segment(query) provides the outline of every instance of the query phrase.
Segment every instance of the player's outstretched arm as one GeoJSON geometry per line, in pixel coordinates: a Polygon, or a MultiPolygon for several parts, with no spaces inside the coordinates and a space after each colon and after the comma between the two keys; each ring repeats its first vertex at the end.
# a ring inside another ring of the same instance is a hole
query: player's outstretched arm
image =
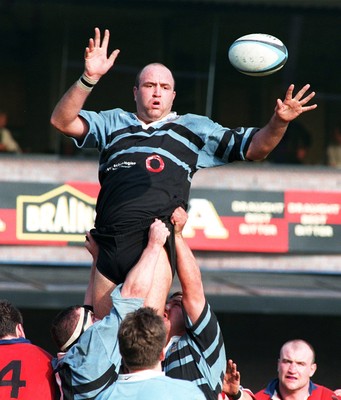
{"type": "Polygon", "coordinates": [[[302,113],[316,109],[317,104],[308,105],[315,95],[315,92],[306,93],[310,90],[310,85],[308,84],[303,87],[294,95],[294,85],[291,84],[286,93],[284,100],[278,99],[276,105],[274,113],[268,124],[259,130],[254,136],[250,144],[246,157],[250,160],[263,160],[278,144],[284,135],[289,123],[301,115],[302,113]]]}
{"type": "Polygon", "coordinates": [[[182,303],[187,313],[193,324],[197,321],[202,312],[206,301],[204,291],[200,269],[190,248],[181,234],[187,220],[187,213],[182,207],[178,207],[173,213],[171,217],[171,221],[174,226],[176,252],[177,256],[177,272],[182,290],[182,303]]]}
{"type": "MultiPolygon", "coordinates": [[[[146,298],[150,290],[154,274],[159,258],[161,252],[168,236],[170,233],[165,224],[160,220],[156,219],[151,226],[149,232],[149,238],[147,246],[144,250],[138,262],[129,272],[123,285],[121,292],[122,297],[132,298],[136,297],[141,298],[146,298]]],[[[149,306],[154,306],[153,304],[147,304],[149,306]]]]}
{"type": "MultiPolygon", "coordinates": [[[[121,296],[124,298],[141,298],[145,299],[145,305],[159,310],[160,305],[157,301],[159,297],[152,299],[146,304],[149,299],[149,295],[158,264],[160,260],[160,256],[165,252],[163,248],[167,238],[170,234],[168,229],[162,221],[156,219],[151,225],[149,231],[149,238],[148,243],[139,260],[129,272],[126,277],[121,290],[121,296]]],[[[111,294],[117,285],[103,275],[96,268],[95,273],[93,289],[93,304],[96,317],[101,319],[108,315],[112,307],[112,303],[111,294]]],[[[158,293],[162,292],[161,287],[158,287],[158,293]]],[[[163,314],[165,300],[162,305],[162,312],[163,314]]],[[[163,297],[166,298],[168,291],[167,290],[163,297]]]]}
{"type": "Polygon", "coordinates": [[[93,237],[89,231],[86,232],[85,248],[88,250],[92,257],[92,263],[91,268],[90,275],[87,288],[85,293],[84,300],[83,304],[90,305],[88,306],[93,306],[93,288],[95,276],[96,267],[98,255],[98,245],[93,237]]]}
{"type": "Polygon", "coordinates": [[[89,39],[89,43],[85,50],[85,58],[84,73],[77,81],[64,95],[58,103],[53,111],[50,121],[54,127],[64,134],[81,140],[86,134],[88,129],[87,125],[83,119],[78,116],[79,113],[94,86],[102,76],[108,72],[112,67],[119,53],[118,49],[114,50],[108,57],[107,54],[110,34],[108,29],[105,30],[102,42],[99,28],[95,28],[95,37],[89,39]]]}

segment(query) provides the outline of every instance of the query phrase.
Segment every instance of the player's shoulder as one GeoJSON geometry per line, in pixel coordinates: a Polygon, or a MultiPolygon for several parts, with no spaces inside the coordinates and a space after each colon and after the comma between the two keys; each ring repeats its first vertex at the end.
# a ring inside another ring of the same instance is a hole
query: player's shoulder
{"type": "Polygon", "coordinates": [[[270,395],[266,393],[266,388],[264,388],[258,391],[259,392],[254,393],[253,397],[257,400],[263,400],[270,399],[270,395]]]}
{"type": "Polygon", "coordinates": [[[41,347],[37,345],[30,343],[25,343],[27,344],[22,344],[22,346],[28,346],[26,347],[25,348],[25,352],[30,353],[38,357],[38,356],[42,359],[52,360],[52,355],[47,351],[41,347]]]}
{"type": "Polygon", "coordinates": [[[330,396],[334,395],[334,391],[325,386],[318,384],[314,383],[315,390],[312,391],[311,398],[314,399],[324,399],[326,395],[329,399],[330,397],[330,396]],[[322,396],[324,397],[321,397],[322,396]]]}
{"type": "Polygon", "coordinates": [[[178,116],[180,117],[174,122],[186,128],[195,133],[200,134],[209,133],[216,130],[221,128],[221,126],[206,116],[189,113],[186,114],[178,116]]]}
{"type": "Polygon", "coordinates": [[[137,120],[135,114],[131,112],[124,110],[120,108],[112,108],[114,109],[101,110],[99,113],[99,115],[105,118],[120,118],[137,120]]]}
{"type": "Polygon", "coordinates": [[[163,384],[165,388],[166,386],[171,389],[175,399],[176,397],[178,400],[185,399],[205,399],[205,397],[203,393],[195,383],[187,380],[168,377],[169,376],[164,376],[160,380],[163,384]]]}
{"type": "Polygon", "coordinates": [[[40,353],[48,355],[52,357],[46,350],[39,346],[26,339],[20,338],[21,339],[7,340],[3,340],[0,344],[0,348],[9,348],[19,353],[20,352],[33,352],[40,353]]]}
{"type": "Polygon", "coordinates": [[[0,364],[3,365],[11,362],[15,360],[26,365],[30,365],[29,369],[35,373],[38,371],[52,371],[52,365],[51,363],[53,358],[52,355],[42,348],[36,345],[29,343],[17,343],[13,345],[1,345],[0,348],[1,355],[0,360],[0,364]]]}
{"type": "Polygon", "coordinates": [[[203,122],[204,121],[209,122],[213,122],[207,116],[191,113],[187,113],[185,114],[179,115],[178,121],[192,121],[196,122],[199,121],[203,122]]]}

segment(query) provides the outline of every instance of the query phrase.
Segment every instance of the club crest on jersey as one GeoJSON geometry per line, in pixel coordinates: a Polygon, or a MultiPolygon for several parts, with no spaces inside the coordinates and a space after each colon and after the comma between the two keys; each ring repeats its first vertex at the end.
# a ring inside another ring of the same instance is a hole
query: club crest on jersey
{"type": "Polygon", "coordinates": [[[165,165],[165,164],[161,156],[156,154],[153,154],[146,159],[146,167],[149,172],[158,173],[162,171],[164,169],[165,165]]]}
{"type": "Polygon", "coordinates": [[[171,354],[177,351],[178,349],[178,345],[177,341],[173,343],[172,344],[169,349],[169,353],[171,354]]]}

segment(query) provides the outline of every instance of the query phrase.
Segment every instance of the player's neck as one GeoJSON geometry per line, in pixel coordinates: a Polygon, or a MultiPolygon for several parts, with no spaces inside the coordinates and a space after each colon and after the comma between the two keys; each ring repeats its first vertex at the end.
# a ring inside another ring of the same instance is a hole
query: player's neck
{"type": "Polygon", "coordinates": [[[148,368],[142,369],[137,369],[139,370],[133,369],[128,369],[128,373],[131,374],[138,373],[142,373],[148,371],[152,371],[161,372],[162,370],[161,361],[154,366],[148,368]]]}
{"type": "Polygon", "coordinates": [[[17,336],[11,335],[8,335],[1,337],[0,340],[7,340],[18,339],[21,337],[17,336]]]}
{"type": "Polygon", "coordinates": [[[279,387],[280,392],[279,394],[281,399],[284,400],[306,400],[309,396],[309,386],[307,385],[299,389],[295,390],[288,390],[282,386],[280,384],[280,389],[279,387]]]}

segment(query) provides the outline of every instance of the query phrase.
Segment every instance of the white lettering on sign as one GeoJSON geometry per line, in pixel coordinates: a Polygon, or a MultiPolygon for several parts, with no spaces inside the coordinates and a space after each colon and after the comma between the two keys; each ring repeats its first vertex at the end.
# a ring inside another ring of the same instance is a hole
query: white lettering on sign
{"type": "Polygon", "coordinates": [[[303,237],[313,237],[311,236],[318,237],[333,237],[333,227],[329,225],[303,225],[297,224],[294,231],[296,236],[303,237]]]}
{"type": "Polygon", "coordinates": [[[183,233],[183,237],[191,238],[195,236],[195,229],[202,229],[204,234],[207,238],[222,239],[226,239],[229,235],[228,230],[224,226],[212,202],[206,199],[191,199],[189,203],[188,220],[184,228],[183,233]]]}
{"type": "Polygon", "coordinates": [[[317,215],[306,214],[302,214],[300,220],[301,224],[306,225],[322,225],[326,224],[327,220],[327,216],[326,215],[322,215],[316,214],[317,215]]]}
{"type": "Polygon", "coordinates": [[[334,236],[334,231],[332,226],[326,225],[328,217],[328,215],[338,215],[340,212],[340,204],[334,203],[312,203],[292,202],[288,202],[288,213],[293,214],[302,214],[300,217],[300,224],[295,225],[294,230],[295,237],[318,237],[329,238],[334,236]]]}
{"type": "Polygon", "coordinates": [[[293,214],[327,214],[338,215],[340,211],[340,204],[334,203],[329,204],[325,203],[311,203],[293,202],[289,202],[287,207],[288,213],[293,214]]]}
{"type": "Polygon", "coordinates": [[[272,236],[276,236],[278,232],[277,227],[276,225],[272,224],[243,224],[243,223],[239,225],[239,233],[242,235],[253,235],[272,236]]]}
{"type": "Polygon", "coordinates": [[[271,222],[272,214],[283,214],[285,206],[283,202],[255,201],[236,201],[231,202],[232,211],[236,213],[244,213],[244,221],[246,222],[239,225],[239,234],[245,236],[259,235],[260,236],[278,236],[278,229],[276,225],[269,223],[271,222]]]}
{"type": "Polygon", "coordinates": [[[271,219],[271,214],[264,213],[266,214],[260,213],[246,213],[244,218],[246,223],[270,223],[271,219]]]}
{"type": "Polygon", "coordinates": [[[274,213],[279,214],[283,213],[284,207],[284,202],[265,202],[243,201],[236,201],[231,202],[231,207],[233,212],[238,213],[265,213],[272,214],[274,213]]]}
{"type": "Polygon", "coordinates": [[[49,202],[33,205],[27,205],[26,210],[25,228],[27,232],[70,233],[82,233],[89,229],[93,226],[94,216],[94,208],[74,197],[60,196],[56,204],[49,202]]]}

